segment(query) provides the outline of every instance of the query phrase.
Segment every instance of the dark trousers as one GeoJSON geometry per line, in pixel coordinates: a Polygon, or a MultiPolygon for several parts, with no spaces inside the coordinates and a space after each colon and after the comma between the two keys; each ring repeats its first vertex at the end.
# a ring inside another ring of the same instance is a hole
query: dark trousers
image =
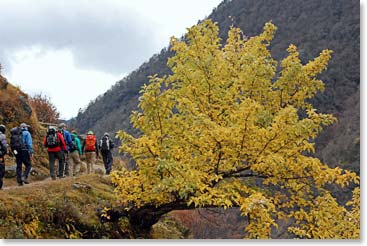
{"type": "Polygon", "coordinates": [[[21,150],[16,156],[15,154],[16,160],[16,165],[17,163],[16,169],[17,181],[18,183],[22,183],[22,177],[25,179],[27,179],[31,170],[31,164],[30,155],[28,151],[29,150],[21,150]],[[25,170],[22,176],[22,164],[26,165],[25,166],[25,170]]]}
{"type": "Polygon", "coordinates": [[[106,174],[109,174],[111,171],[113,163],[113,159],[111,151],[101,151],[102,155],[102,157],[106,171],[106,174]]]}
{"type": "Polygon", "coordinates": [[[50,174],[51,178],[55,179],[55,160],[57,159],[59,163],[58,170],[58,177],[63,177],[64,175],[64,159],[63,152],[59,151],[60,152],[48,152],[49,158],[49,162],[50,174]]]}
{"type": "Polygon", "coordinates": [[[0,189],[2,188],[3,184],[3,178],[5,174],[5,164],[3,158],[4,157],[0,157],[0,189]]]}

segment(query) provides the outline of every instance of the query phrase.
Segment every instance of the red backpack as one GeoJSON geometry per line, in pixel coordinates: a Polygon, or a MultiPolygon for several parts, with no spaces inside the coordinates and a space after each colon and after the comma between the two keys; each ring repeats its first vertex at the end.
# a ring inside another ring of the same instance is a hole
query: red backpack
{"type": "Polygon", "coordinates": [[[87,152],[88,151],[95,151],[96,149],[95,144],[96,146],[96,139],[95,135],[87,135],[86,137],[86,141],[85,139],[86,143],[85,144],[87,152]]]}

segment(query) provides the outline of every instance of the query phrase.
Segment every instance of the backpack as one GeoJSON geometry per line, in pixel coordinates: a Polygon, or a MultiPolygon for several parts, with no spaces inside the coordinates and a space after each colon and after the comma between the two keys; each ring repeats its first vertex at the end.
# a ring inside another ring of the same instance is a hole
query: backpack
{"type": "Polygon", "coordinates": [[[72,152],[76,150],[77,150],[77,145],[75,139],[77,138],[73,135],[71,135],[72,142],[69,144],[69,148],[70,152],[72,152]]]}
{"type": "Polygon", "coordinates": [[[3,157],[6,153],[7,155],[7,148],[6,150],[5,146],[3,146],[1,139],[0,141],[0,157],[3,157]]]}
{"type": "Polygon", "coordinates": [[[108,136],[104,136],[101,140],[101,145],[100,143],[101,149],[102,151],[106,151],[110,150],[110,142],[108,136]]]}
{"type": "Polygon", "coordinates": [[[87,135],[85,142],[86,150],[89,151],[94,151],[96,150],[95,145],[96,143],[96,139],[95,135],[87,135]]]}
{"type": "Polygon", "coordinates": [[[56,147],[60,145],[60,141],[59,140],[55,129],[54,128],[50,128],[47,133],[46,138],[46,147],[52,148],[56,147]]]}
{"type": "Polygon", "coordinates": [[[10,130],[11,135],[10,140],[10,146],[12,151],[16,154],[16,152],[20,152],[25,147],[23,142],[23,138],[22,129],[19,127],[15,127],[10,130]]]}

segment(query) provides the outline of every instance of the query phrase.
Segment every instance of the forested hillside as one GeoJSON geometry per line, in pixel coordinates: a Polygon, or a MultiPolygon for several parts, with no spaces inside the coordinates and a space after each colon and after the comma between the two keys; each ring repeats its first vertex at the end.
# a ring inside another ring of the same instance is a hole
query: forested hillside
{"type": "MultiPolygon", "coordinates": [[[[329,0],[320,1],[316,0],[235,0],[231,1],[223,1],[208,17],[217,22],[220,28],[220,35],[224,41],[229,27],[233,24],[241,29],[247,37],[259,34],[264,23],[271,20],[279,28],[271,47],[272,56],[277,59],[284,58],[289,44],[293,42],[299,49],[301,60],[306,61],[316,56],[324,49],[334,50],[328,70],[323,73],[321,78],[326,84],[324,93],[320,93],[314,101],[315,106],[322,112],[332,113],[340,120],[325,131],[317,140],[317,155],[324,161],[332,166],[343,166],[359,173],[359,86],[360,82],[359,65],[360,38],[359,25],[360,18],[359,9],[359,1],[329,0]]],[[[82,133],[92,128],[99,136],[106,131],[113,133],[121,129],[135,133],[130,123],[130,114],[132,110],[136,110],[141,86],[148,82],[148,76],[155,74],[161,75],[171,73],[166,65],[168,57],[173,54],[165,47],[160,53],[155,55],[148,61],[94,100],[71,121],[82,133]]]]}

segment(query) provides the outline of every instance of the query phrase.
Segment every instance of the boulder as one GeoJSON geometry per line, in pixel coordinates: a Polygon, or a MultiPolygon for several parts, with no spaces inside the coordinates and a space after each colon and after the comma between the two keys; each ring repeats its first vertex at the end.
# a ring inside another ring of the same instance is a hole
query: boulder
{"type": "Polygon", "coordinates": [[[105,172],[102,168],[98,167],[94,170],[96,174],[104,175],[105,173],[105,172]]]}
{"type": "Polygon", "coordinates": [[[75,189],[78,189],[83,191],[86,192],[90,192],[92,190],[92,186],[89,186],[91,185],[84,183],[78,182],[76,183],[75,183],[71,186],[75,189]]]}
{"type": "Polygon", "coordinates": [[[7,178],[12,178],[16,177],[16,165],[11,165],[13,166],[5,166],[5,173],[4,177],[7,178]]]}

